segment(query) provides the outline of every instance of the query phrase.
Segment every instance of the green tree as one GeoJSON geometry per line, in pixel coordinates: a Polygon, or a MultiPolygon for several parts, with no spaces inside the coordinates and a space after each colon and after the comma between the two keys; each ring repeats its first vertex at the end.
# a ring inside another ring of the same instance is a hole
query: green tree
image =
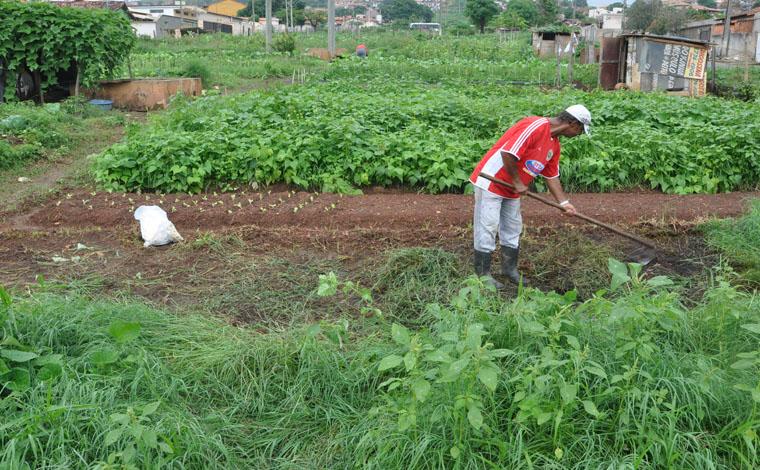
{"type": "Polygon", "coordinates": [[[552,24],[556,22],[559,11],[559,8],[556,0],[538,0],[539,24],[544,25],[552,24]]]}
{"type": "Polygon", "coordinates": [[[309,8],[304,10],[304,18],[306,23],[312,26],[315,30],[319,28],[319,26],[325,24],[327,21],[327,15],[326,11],[322,9],[317,9],[309,8]]]}
{"type": "Polygon", "coordinates": [[[466,5],[466,13],[475,25],[479,27],[481,34],[484,33],[485,26],[498,12],[498,8],[496,4],[493,0],[469,0],[466,5]]]}
{"type": "Polygon", "coordinates": [[[414,0],[384,0],[381,6],[382,15],[384,20],[393,21],[406,21],[413,22],[417,21],[426,22],[430,22],[433,17],[433,12],[429,7],[419,4],[414,0]]]}
{"type": "MultiPolygon", "coordinates": [[[[295,23],[300,25],[304,24],[303,17],[303,11],[305,8],[305,0],[293,0],[293,15],[295,23]]],[[[272,0],[272,8],[273,16],[282,19],[281,23],[284,23],[286,4],[285,0],[272,0]]],[[[256,17],[263,17],[265,14],[265,0],[253,0],[254,10],[256,17]]],[[[238,12],[238,16],[245,17],[251,17],[251,2],[249,1],[245,8],[244,8],[238,12]]]]}
{"type": "Polygon", "coordinates": [[[661,0],[637,0],[627,11],[627,21],[626,25],[627,29],[658,34],[674,33],[684,25],[689,19],[689,12],[668,6],[664,6],[661,0]]]}
{"type": "Polygon", "coordinates": [[[689,13],[685,10],[668,6],[666,7],[662,7],[657,11],[657,15],[647,28],[646,31],[656,34],[674,34],[681,28],[682,28],[689,19],[689,13]]]}
{"type": "Polygon", "coordinates": [[[346,7],[336,8],[336,16],[346,16],[364,14],[366,11],[366,7],[361,5],[354,7],[346,7]]]}
{"type": "Polygon", "coordinates": [[[628,9],[626,13],[626,29],[645,32],[650,27],[662,5],[661,0],[636,0],[628,9]]]}
{"type": "Polygon", "coordinates": [[[512,0],[508,3],[506,13],[515,14],[523,20],[529,25],[534,26],[538,24],[539,14],[538,8],[534,0],[512,0]]]}
{"type": "Polygon", "coordinates": [[[503,12],[493,20],[494,26],[502,28],[514,29],[518,29],[523,30],[527,28],[528,24],[523,18],[518,15],[513,11],[508,10],[503,12]]]}
{"type": "Polygon", "coordinates": [[[624,4],[621,2],[616,2],[608,5],[606,8],[608,11],[612,11],[615,8],[624,8],[624,4]]]}

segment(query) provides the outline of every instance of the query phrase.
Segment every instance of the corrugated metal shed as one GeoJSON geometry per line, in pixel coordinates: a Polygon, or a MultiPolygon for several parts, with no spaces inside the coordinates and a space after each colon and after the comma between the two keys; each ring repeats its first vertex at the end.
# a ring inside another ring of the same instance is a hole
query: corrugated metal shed
{"type": "Polygon", "coordinates": [[[608,53],[603,53],[603,65],[600,74],[600,81],[603,88],[611,90],[623,82],[627,88],[640,91],[661,91],[669,94],[696,97],[706,95],[706,73],[709,43],[682,37],[638,34],[631,34],[615,38],[605,38],[603,47],[608,49],[608,53]]]}

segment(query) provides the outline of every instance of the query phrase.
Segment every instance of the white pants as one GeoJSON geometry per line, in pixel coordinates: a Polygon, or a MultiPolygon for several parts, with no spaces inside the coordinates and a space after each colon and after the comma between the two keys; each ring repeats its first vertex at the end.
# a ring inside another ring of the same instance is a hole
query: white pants
{"type": "Polygon", "coordinates": [[[522,229],[522,221],[520,207],[520,199],[503,198],[475,186],[475,199],[473,229],[474,233],[474,249],[483,252],[493,252],[496,247],[496,236],[498,231],[500,245],[515,248],[519,247],[519,240],[522,229]]]}

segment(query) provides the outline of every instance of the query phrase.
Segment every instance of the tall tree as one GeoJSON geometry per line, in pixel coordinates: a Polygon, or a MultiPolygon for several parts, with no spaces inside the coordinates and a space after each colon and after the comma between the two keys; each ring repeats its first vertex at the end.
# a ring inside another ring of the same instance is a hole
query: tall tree
{"type": "Polygon", "coordinates": [[[518,15],[513,11],[508,10],[501,13],[493,22],[494,25],[501,28],[516,29],[523,30],[527,28],[528,24],[523,18],[518,15]]]}
{"type": "Polygon", "coordinates": [[[558,5],[556,0],[538,0],[539,20],[539,24],[544,25],[552,24],[556,22],[558,17],[559,9],[558,5]]]}
{"type": "Polygon", "coordinates": [[[666,6],[659,9],[656,16],[650,25],[648,26],[646,31],[656,34],[676,34],[678,30],[684,26],[689,20],[689,13],[683,9],[678,9],[670,6],[666,6]]]}
{"type": "Polygon", "coordinates": [[[318,29],[320,25],[324,25],[327,21],[327,14],[325,10],[321,9],[315,9],[309,8],[304,11],[305,22],[312,26],[315,30],[318,29]]]}
{"type": "Polygon", "coordinates": [[[384,0],[381,5],[381,9],[384,21],[411,21],[430,22],[433,17],[433,12],[429,7],[419,4],[414,0],[384,0]]]}
{"type": "Polygon", "coordinates": [[[664,6],[661,0],[636,0],[627,11],[626,16],[626,29],[657,34],[675,33],[689,20],[689,14],[687,11],[668,6],[664,6]]]}
{"type": "Polygon", "coordinates": [[[626,29],[636,31],[640,31],[645,32],[653,22],[662,5],[661,0],[637,0],[626,10],[626,29]]]}
{"type": "Polygon", "coordinates": [[[507,12],[515,14],[524,20],[529,25],[534,26],[538,24],[539,16],[538,8],[534,0],[510,0],[507,6],[507,12]]]}
{"type": "Polygon", "coordinates": [[[468,0],[465,11],[468,17],[479,27],[481,34],[484,33],[485,25],[497,14],[499,9],[494,0],[468,0]]]}

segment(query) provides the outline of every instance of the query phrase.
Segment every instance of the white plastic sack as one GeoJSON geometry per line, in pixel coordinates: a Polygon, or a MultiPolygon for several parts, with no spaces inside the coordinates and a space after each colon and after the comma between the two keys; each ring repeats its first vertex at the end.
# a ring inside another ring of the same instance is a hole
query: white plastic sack
{"type": "Polygon", "coordinates": [[[157,206],[139,206],[134,214],[135,219],[140,222],[141,235],[144,241],[144,247],[165,245],[172,242],[183,241],[183,239],[176,229],[172,222],[170,222],[165,211],[157,206]]]}

